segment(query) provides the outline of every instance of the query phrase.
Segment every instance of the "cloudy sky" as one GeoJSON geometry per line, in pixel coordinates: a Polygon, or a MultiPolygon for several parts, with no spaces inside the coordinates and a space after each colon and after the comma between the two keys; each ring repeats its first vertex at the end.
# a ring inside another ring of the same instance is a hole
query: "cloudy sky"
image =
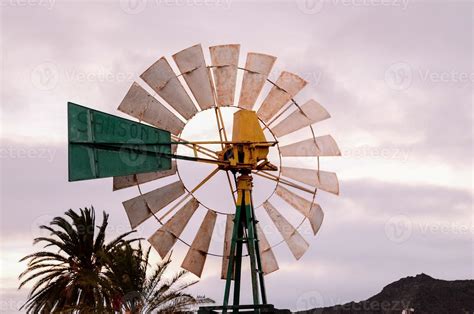
{"type": "MultiPolygon", "coordinates": [[[[315,125],[316,134],[333,134],[341,149],[343,157],[322,159],[321,168],[337,172],[340,182],[341,196],[318,193],[318,201],[325,213],[325,221],[316,238],[301,230],[311,247],[297,263],[283,244],[275,248],[281,270],[266,276],[269,301],[279,307],[293,310],[364,299],[380,291],[383,286],[402,277],[424,273],[446,280],[474,278],[473,250],[472,173],[473,6],[470,1],[356,0],[310,0],[294,2],[248,2],[229,0],[141,0],[108,1],[1,0],[1,175],[0,312],[13,313],[24,302],[27,289],[17,291],[17,276],[26,266],[16,261],[34,250],[31,239],[39,234],[38,226],[69,209],[93,205],[97,210],[109,212],[111,233],[127,232],[130,227],[121,202],[138,194],[134,188],[112,193],[111,179],[67,183],[66,103],[70,101],[122,116],[116,109],[132,82],[157,59],[198,43],[202,44],[208,59],[207,47],[220,44],[241,43],[240,65],[244,65],[248,50],[278,56],[271,78],[275,79],[280,71],[287,70],[304,77],[310,84],[295,98],[299,103],[313,98],[327,108],[333,118],[315,125]]],[[[224,282],[219,279],[220,259],[209,257],[202,280],[191,291],[222,301],[224,282]]],[[[217,178],[201,197],[213,207],[229,201],[216,199],[223,178],[217,178]]],[[[207,135],[208,117],[203,116],[184,131],[191,135],[207,135]]],[[[182,163],[185,184],[192,184],[192,180],[205,175],[206,168],[195,168],[182,163]]],[[[199,211],[183,236],[190,241],[205,212],[199,211]]],[[[147,222],[137,230],[139,235],[147,238],[157,227],[155,222],[147,222]]],[[[177,270],[187,250],[178,245],[173,254],[177,270]]],[[[221,251],[222,239],[214,236],[211,248],[216,254],[221,251]]],[[[296,223],[301,217],[288,209],[288,219],[296,223]]],[[[271,188],[271,183],[258,182],[263,194],[271,188]]],[[[148,185],[150,190],[174,179],[148,185]]],[[[274,232],[268,238],[278,242],[278,234],[274,232]]],[[[249,301],[248,289],[244,289],[244,300],[249,301]]],[[[304,160],[309,168],[315,161],[304,160]]]]}

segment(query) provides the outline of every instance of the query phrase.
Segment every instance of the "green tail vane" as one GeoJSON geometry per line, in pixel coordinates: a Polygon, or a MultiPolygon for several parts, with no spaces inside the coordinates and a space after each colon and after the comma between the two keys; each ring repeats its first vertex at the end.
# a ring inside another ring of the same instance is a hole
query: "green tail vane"
{"type": "Polygon", "coordinates": [[[69,143],[68,147],[69,181],[73,181],[116,176],[121,176],[154,171],[159,171],[171,169],[171,137],[170,132],[140,123],[115,116],[85,107],[72,103],[68,103],[68,137],[69,143]]]}

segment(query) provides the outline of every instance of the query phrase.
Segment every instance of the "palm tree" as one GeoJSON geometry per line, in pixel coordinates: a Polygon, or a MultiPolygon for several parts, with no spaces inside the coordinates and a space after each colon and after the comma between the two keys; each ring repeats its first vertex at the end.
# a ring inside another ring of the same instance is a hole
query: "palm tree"
{"type": "Polygon", "coordinates": [[[156,265],[151,271],[151,276],[146,276],[150,269],[149,257],[151,247],[144,252],[140,242],[137,250],[133,248],[127,243],[120,247],[116,247],[113,253],[113,258],[107,266],[108,269],[107,274],[115,290],[115,310],[123,309],[127,313],[131,314],[156,312],[163,313],[177,313],[187,311],[193,306],[202,303],[212,303],[215,301],[205,298],[196,298],[183,291],[198,281],[192,281],[188,282],[184,281],[187,271],[180,271],[169,279],[165,279],[167,268],[171,262],[170,258],[164,260],[156,265]]]}
{"type": "Polygon", "coordinates": [[[41,313],[60,312],[65,313],[78,312],[112,312],[112,301],[109,292],[113,290],[109,279],[105,274],[106,262],[110,260],[110,254],[125,244],[129,245],[134,240],[124,240],[132,231],[123,234],[108,243],[105,242],[105,233],[108,223],[108,215],[103,213],[102,225],[96,227],[94,207],[80,209],[79,214],[71,209],[64,214],[72,221],[70,222],[62,217],[56,217],[50,222],[49,226],[43,225],[39,227],[50,232],[51,237],[39,237],[34,240],[34,244],[41,242],[45,244],[44,248],[54,248],[54,250],[44,250],[26,256],[20,261],[28,261],[27,268],[19,277],[21,281],[19,289],[32,280],[36,280],[29,294],[28,299],[22,307],[28,312],[41,313]]]}

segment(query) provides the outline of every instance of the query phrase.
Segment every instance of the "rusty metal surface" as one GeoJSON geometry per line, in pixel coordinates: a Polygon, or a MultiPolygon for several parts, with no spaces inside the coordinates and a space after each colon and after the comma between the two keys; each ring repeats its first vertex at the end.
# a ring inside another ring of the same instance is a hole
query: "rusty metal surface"
{"type": "Polygon", "coordinates": [[[162,104],[155,98],[146,92],[141,86],[134,82],[118,108],[121,111],[142,121],[146,122],[161,129],[166,130],[176,135],[180,133],[184,127],[185,124],[162,104]]]}
{"type": "Polygon", "coordinates": [[[268,122],[271,118],[277,114],[279,110],[293,98],[307,83],[305,80],[295,74],[288,72],[282,72],[272,88],[260,107],[258,111],[259,118],[261,118],[264,122],[268,122]]]}
{"type": "Polygon", "coordinates": [[[337,176],[335,173],[331,172],[321,171],[316,170],[299,168],[287,167],[281,167],[281,175],[292,179],[309,185],[333,194],[339,194],[339,186],[337,176]]]}
{"type": "Polygon", "coordinates": [[[248,53],[245,68],[247,71],[244,72],[239,102],[239,107],[249,110],[253,110],[252,109],[267,79],[276,60],[276,57],[269,55],[258,53],[248,53]]]}
{"type": "Polygon", "coordinates": [[[279,269],[278,263],[271,247],[259,223],[258,225],[257,223],[256,228],[259,241],[259,246],[262,266],[262,270],[265,275],[273,272],[279,269]]]}
{"type": "Polygon", "coordinates": [[[209,70],[206,65],[202,48],[200,44],[199,44],[183,50],[173,55],[173,58],[200,107],[203,110],[211,107],[215,105],[211,78],[209,70]]]}
{"type": "Polygon", "coordinates": [[[191,119],[197,112],[197,109],[193,102],[187,93],[168,62],[166,58],[162,57],[147,69],[140,77],[160,96],[172,107],[187,120],[191,119]]]}
{"type": "Polygon", "coordinates": [[[199,206],[198,202],[195,198],[191,198],[183,207],[179,209],[177,213],[173,216],[159,229],[148,239],[149,242],[159,254],[163,258],[166,256],[174,245],[194,213],[199,206]]]}
{"type": "Polygon", "coordinates": [[[301,258],[309,247],[309,245],[306,241],[294,227],[280,214],[272,204],[267,201],[262,205],[284,239],[293,255],[297,260],[301,258]]]}
{"type": "Polygon", "coordinates": [[[217,214],[209,209],[206,215],[185,258],[182,263],[181,267],[200,277],[202,273],[206,259],[216,221],[217,214]]]}
{"type": "Polygon", "coordinates": [[[226,279],[227,277],[227,273],[229,258],[231,245],[233,226],[234,225],[233,221],[235,217],[234,215],[227,215],[226,218],[225,233],[224,237],[223,256],[222,260],[221,279],[226,279]]]}
{"type": "Polygon", "coordinates": [[[113,191],[114,191],[134,186],[156,180],[165,177],[173,175],[176,173],[176,161],[172,159],[171,165],[172,165],[171,169],[162,171],[151,172],[147,173],[141,173],[132,175],[113,177],[113,191]]]}
{"type": "Polygon", "coordinates": [[[236,44],[232,44],[230,45],[225,45],[213,46],[209,48],[211,57],[212,69],[214,80],[217,104],[219,106],[230,106],[234,104],[235,87],[236,87],[237,70],[239,58],[240,45],[236,44]]]}
{"type": "Polygon", "coordinates": [[[136,228],[140,224],[157,212],[176,199],[180,196],[184,194],[185,189],[183,184],[180,180],[172,183],[123,202],[124,207],[131,225],[132,229],[136,228]]]}
{"type": "Polygon", "coordinates": [[[274,134],[278,137],[294,132],[302,128],[323,120],[330,118],[330,114],[319,103],[314,100],[309,100],[301,106],[301,111],[297,108],[290,114],[284,119],[271,129],[274,134]]]}
{"type": "Polygon", "coordinates": [[[311,202],[279,185],[276,190],[276,194],[282,198],[286,202],[306,217],[309,221],[314,234],[315,236],[319,230],[324,218],[324,214],[321,208],[318,204],[311,202]]]}
{"type": "Polygon", "coordinates": [[[326,135],[322,136],[305,140],[288,145],[280,147],[280,151],[283,156],[291,156],[295,157],[304,156],[340,156],[341,154],[337,144],[331,135],[326,135]]]}

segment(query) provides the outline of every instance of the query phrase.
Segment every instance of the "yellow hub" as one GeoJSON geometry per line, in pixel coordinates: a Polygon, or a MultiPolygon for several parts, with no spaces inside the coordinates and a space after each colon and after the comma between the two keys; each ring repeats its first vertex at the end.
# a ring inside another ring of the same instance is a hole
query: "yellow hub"
{"type": "Polygon", "coordinates": [[[263,130],[260,125],[256,112],[242,109],[234,113],[234,118],[232,140],[231,144],[227,144],[224,149],[218,153],[218,159],[222,161],[228,161],[230,165],[219,166],[221,169],[238,171],[241,170],[277,170],[277,167],[270,163],[267,158],[269,147],[276,145],[277,142],[267,142],[263,130]]]}

